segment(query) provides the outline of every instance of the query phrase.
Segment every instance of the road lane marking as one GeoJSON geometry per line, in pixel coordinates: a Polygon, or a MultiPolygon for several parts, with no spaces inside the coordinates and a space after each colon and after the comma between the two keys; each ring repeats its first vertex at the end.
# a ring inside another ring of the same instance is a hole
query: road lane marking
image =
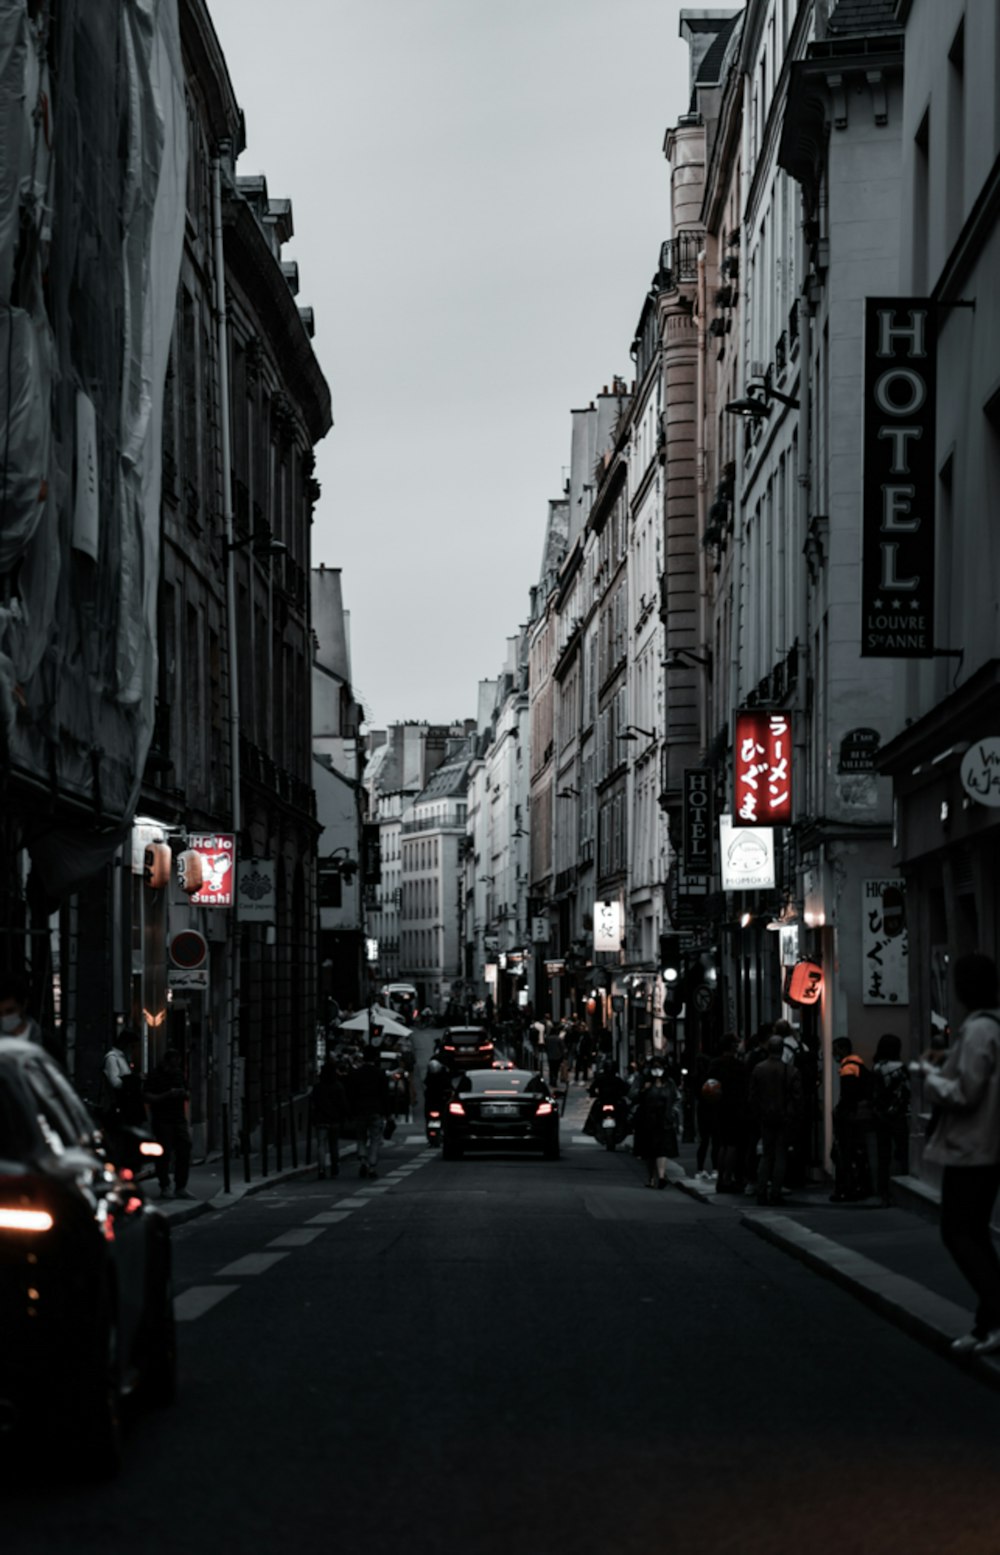
{"type": "Polygon", "coordinates": [[[359,1190],[358,1196],[375,1196],[389,1192],[391,1185],[387,1184],[369,1187],[359,1190]]]}
{"type": "Polygon", "coordinates": [[[337,1201],[337,1208],[342,1208],[351,1209],[364,1206],[371,1201],[367,1198],[357,1196],[353,1196],[342,1200],[337,1201]]]}
{"type": "Polygon", "coordinates": [[[342,1222],[351,1218],[351,1211],[336,1212],[328,1212],[319,1214],[310,1218],[307,1224],[313,1224],[330,1225],[342,1222]]]}
{"type": "Polygon", "coordinates": [[[289,1255],[285,1251],[276,1253],[260,1253],[248,1254],[217,1271],[219,1277],[259,1275],[289,1255]]]}
{"type": "Polygon", "coordinates": [[[237,1285],[217,1286],[197,1286],[189,1288],[176,1297],[174,1303],[174,1314],[177,1321],[193,1321],[215,1306],[227,1296],[241,1287],[237,1285]]]}
{"type": "Polygon", "coordinates": [[[307,1245],[323,1234],[324,1227],[317,1227],[313,1230],[303,1227],[290,1230],[269,1241],[267,1247],[298,1247],[307,1245]]]}
{"type": "Polygon", "coordinates": [[[581,1145],[588,1144],[594,1146],[600,1147],[600,1141],[594,1139],[590,1136],[584,1135],[572,1135],[571,1142],[576,1145],[581,1145]]]}

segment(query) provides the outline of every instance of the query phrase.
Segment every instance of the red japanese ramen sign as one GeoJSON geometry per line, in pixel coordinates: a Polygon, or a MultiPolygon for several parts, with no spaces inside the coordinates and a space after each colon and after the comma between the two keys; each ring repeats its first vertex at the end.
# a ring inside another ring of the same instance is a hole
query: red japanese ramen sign
{"type": "Polygon", "coordinates": [[[791,777],[792,747],[790,718],[783,712],[741,711],[736,714],[735,765],[735,818],[742,826],[753,825],[770,826],[791,823],[791,777]]]}

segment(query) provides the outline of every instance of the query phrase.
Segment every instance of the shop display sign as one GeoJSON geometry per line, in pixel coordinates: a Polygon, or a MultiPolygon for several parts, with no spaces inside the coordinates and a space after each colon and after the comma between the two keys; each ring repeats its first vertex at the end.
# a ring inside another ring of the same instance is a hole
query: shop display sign
{"type": "Polygon", "coordinates": [[[742,710],[736,714],[735,750],[735,809],[737,821],[746,826],[771,826],[790,823],[792,817],[791,802],[791,778],[792,748],[790,720],[786,713],[742,710]]]}
{"type": "Polygon", "coordinates": [[[869,879],[862,882],[861,920],[862,924],[862,970],[863,1004],[876,1006],[906,1005],[909,1001],[908,960],[908,940],[905,905],[905,882],[900,878],[869,879]]]}
{"type": "Polygon", "coordinates": [[[731,816],[720,816],[719,821],[722,886],[724,890],[774,889],[775,884],[774,830],[768,827],[735,825],[731,816]]]}
{"type": "Polygon", "coordinates": [[[173,933],[169,943],[167,969],[167,986],[171,989],[191,989],[207,991],[209,987],[209,959],[207,942],[200,932],[188,929],[173,933]]]}
{"type": "Polygon", "coordinates": [[[620,951],[623,928],[621,903],[616,900],[599,900],[595,902],[593,920],[594,952],[620,951]]]}
{"type": "Polygon", "coordinates": [[[199,890],[190,896],[190,903],[197,906],[231,907],[233,903],[234,883],[235,839],[233,835],[216,834],[189,835],[188,849],[201,855],[202,873],[202,884],[199,890]]]}
{"type": "Polygon", "coordinates": [[[237,866],[237,915],[240,920],[269,924],[276,923],[276,897],[275,864],[274,860],[251,859],[240,861],[237,866]]]}
{"type": "Polygon", "coordinates": [[[712,774],[706,768],[685,769],[683,776],[682,858],[684,873],[691,875],[711,874],[713,833],[712,822],[712,774]]]}
{"type": "Polygon", "coordinates": [[[974,742],[964,756],[961,764],[960,775],[964,791],[974,802],[991,807],[1000,807],[1000,738],[990,737],[974,742]]]}
{"type": "Polygon", "coordinates": [[[531,921],[531,938],[534,943],[546,944],[550,937],[550,921],[548,917],[543,915],[534,915],[531,921]]]}
{"type": "Polygon", "coordinates": [[[934,651],[936,337],[934,304],[925,298],[868,298],[866,302],[864,372],[863,518],[861,599],[862,615],[861,656],[887,658],[931,657],[934,651]]]}

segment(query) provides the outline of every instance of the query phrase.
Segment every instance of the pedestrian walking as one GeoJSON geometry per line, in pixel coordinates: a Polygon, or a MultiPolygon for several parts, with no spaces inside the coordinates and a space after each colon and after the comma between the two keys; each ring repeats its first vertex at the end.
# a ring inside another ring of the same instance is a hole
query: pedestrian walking
{"type": "Polygon", "coordinates": [[[377,1049],[368,1044],[364,1050],[361,1064],[354,1070],[350,1078],[349,1099],[350,1109],[357,1121],[358,1141],[359,1176],[366,1178],[377,1178],[377,1165],[386,1122],[390,1111],[388,1081],[380,1066],[377,1049]]]}
{"type": "Polygon", "coordinates": [[[716,1180],[718,1176],[718,1120],[719,1116],[718,1097],[713,1087],[705,1089],[713,1061],[711,1056],[703,1047],[696,1057],[693,1069],[693,1090],[697,1141],[695,1178],[706,1182],[716,1180]]]}
{"type": "Polygon", "coordinates": [[[896,1034],[886,1033],[880,1037],[873,1060],[871,1104],[875,1128],[877,1189],[883,1206],[890,1205],[889,1182],[893,1164],[901,1172],[908,1170],[909,1117],[911,1093],[908,1069],[901,1059],[902,1042],[896,1034]]]}
{"type": "Polygon", "coordinates": [[[576,1051],[574,1079],[585,1084],[589,1083],[591,1067],[594,1061],[595,1047],[594,1038],[588,1027],[582,1026],[579,1032],[576,1051]]]}
{"type": "Polygon", "coordinates": [[[759,1131],[761,1146],[756,1182],[756,1198],[759,1205],[781,1203],[785,1172],[787,1139],[800,1110],[801,1096],[798,1073],[794,1066],[783,1061],[783,1038],[781,1034],[772,1034],[766,1043],[766,1057],[754,1067],[748,1082],[748,1106],[759,1131]]]}
{"type": "Polygon", "coordinates": [[[317,1145],[318,1179],[339,1175],[339,1148],[341,1131],[348,1117],[348,1098],[343,1080],[332,1058],[327,1057],[310,1095],[312,1125],[317,1145]]]}
{"type": "Polygon", "coordinates": [[[677,1100],[677,1088],[661,1065],[655,1063],[650,1067],[647,1080],[637,1099],[634,1128],[634,1152],[645,1161],[648,1172],[647,1187],[663,1189],[667,1186],[666,1164],[668,1159],[678,1156],[678,1142],[674,1116],[674,1107],[677,1100]]]}
{"type": "Polygon", "coordinates": [[[561,1068],[566,1056],[566,1047],[559,1029],[552,1026],[551,1022],[547,1022],[544,1040],[544,1047],[548,1065],[550,1087],[554,1090],[559,1089],[561,1068]]]}
{"type": "MultiPolygon", "coordinates": [[[[744,1156],[742,1170],[745,1194],[750,1197],[755,1196],[758,1171],[758,1147],[761,1138],[759,1121],[747,1107],[744,1116],[744,1156]]],[[[744,1060],[747,1086],[756,1066],[764,1061],[768,1055],[767,1044],[773,1032],[773,1026],[768,1022],[759,1026],[744,1060]]]]}
{"type": "Polygon", "coordinates": [[[154,1135],[163,1148],[163,1154],[157,1161],[157,1174],[163,1198],[191,1199],[195,1196],[187,1190],[192,1150],[192,1141],[187,1116],[188,1090],[183,1072],[181,1054],[175,1047],[165,1049],[161,1062],[147,1075],[143,1096],[149,1107],[154,1135]],[[170,1180],[172,1172],[173,1190],[170,1180]]]}
{"type": "Polygon", "coordinates": [[[718,1178],[716,1184],[716,1193],[739,1193],[743,1191],[743,1172],[747,1126],[747,1070],[738,1052],[738,1042],[734,1033],[727,1033],[723,1038],[719,1055],[711,1064],[706,1084],[710,1089],[707,1098],[718,1110],[717,1134],[718,1142],[718,1178]]]}
{"type": "Polygon", "coordinates": [[[839,1093],[833,1112],[835,1183],[830,1202],[856,1202],[869,1197],[872,1189],[870,1162],[868,1158],[868,1133],[871,1120],[871,1072],[853,1048],[848,1037],[835,1038],[832,1045],[833,1058],[838,1067],[839,1093]]]}
{"type": "Polygon", "coordinates": [[[934,1103],[933,1128],[923,1158],[942,1167],[940,1227],[943,1243],[978,1299],[973,1329],[953,1342],[952,1349],[958,1355],[989,1353],[1000,1349],[1000,1262],[989,1226],[1000,1183],[1000,1016],[997,969],[991,957],[976,953],[957,957],[953,970],[954,995],[967,1014],[954,1045],[943,1054],[931,1050],[913,1068],[923,1076],[925,1092],[934,1103]]]}
{"type": "Polygon", "coordinates": [[[113,1134],[116,1129],[127,1126],[145,1126],[147,1119],[143,1100],[141,1079],[137,1067],[139,1036],[131,1027],[122,1027],[117,1032],[102,1062],[97,1110],[101,1124],[106,1131],[113,1134]]]}

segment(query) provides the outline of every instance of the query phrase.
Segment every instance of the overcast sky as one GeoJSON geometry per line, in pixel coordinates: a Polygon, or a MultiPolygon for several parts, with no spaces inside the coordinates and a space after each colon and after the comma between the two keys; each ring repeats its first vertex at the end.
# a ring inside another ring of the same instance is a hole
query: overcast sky
{"type": "Polygon", "coordinates": [[[331,390],[335,425],[316,453],[322,495],[315,511],[312,562],[341,567],[351,629],[354,687],[375,726],[406,718],[440,721],[475,715],[477,681],[499,673],[509,637],[528,615],[528,591],[539,575],[548,498],[560,496],[569,456],[570,408],[585,405],[617,373],[631,380],[629,345],[668,225],[668,168],[662,154],[663,135],[688,104],[688,50],[678,35],[680,0],[208,0],[248,130],[239,174],[265,173],[270,196],[292,198],[295,232],[282,257],[300,262],[300,302],[316,309],[315,349],[331,390]]]}

